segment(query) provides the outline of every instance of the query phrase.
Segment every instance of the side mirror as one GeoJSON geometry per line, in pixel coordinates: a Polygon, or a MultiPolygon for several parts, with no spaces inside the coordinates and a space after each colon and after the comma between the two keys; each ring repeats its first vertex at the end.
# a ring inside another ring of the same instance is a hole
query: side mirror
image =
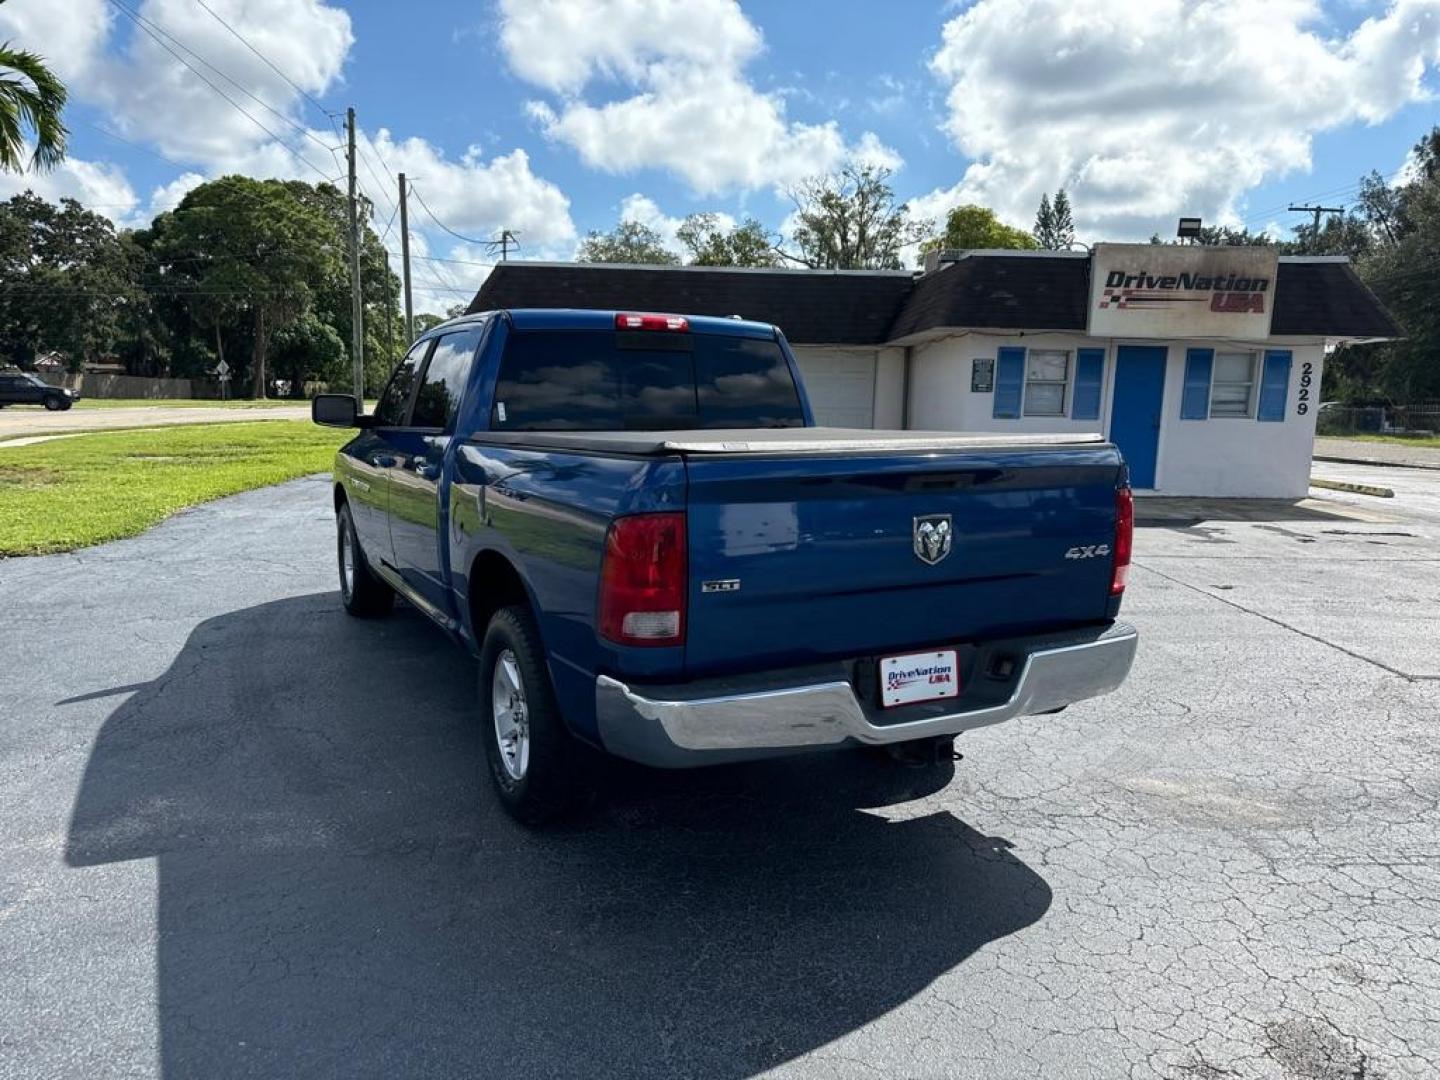
{"type": "Polygon", "coordinates": [[[359,404],[354,396],[342,394],[318,394],[312,401],[312,421],[319,425],[342,428],[367,427],[372,418],[361,414],[359,404]]]}

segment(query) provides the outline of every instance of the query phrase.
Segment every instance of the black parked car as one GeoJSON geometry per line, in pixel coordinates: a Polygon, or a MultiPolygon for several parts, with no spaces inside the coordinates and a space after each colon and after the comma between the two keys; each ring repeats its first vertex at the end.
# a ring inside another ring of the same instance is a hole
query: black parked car
{"type": "Polygon", "coordinates": [[[49,411],[67,410],[81,397],[78,392],[49,385],[35,375],[23,372],[0,373],[0,408],[19,404],[42,405],[49,411]]]}

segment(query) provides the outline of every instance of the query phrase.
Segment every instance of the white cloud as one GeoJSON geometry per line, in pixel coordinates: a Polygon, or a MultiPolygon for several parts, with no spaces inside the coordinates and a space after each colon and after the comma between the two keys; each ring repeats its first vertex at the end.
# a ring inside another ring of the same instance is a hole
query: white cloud
{"type": "Polygon", "coordinates": [[[761,49],[761,36],[733,0],[607,0],[597,3],[586,0],[501,0],[501,42],[514,72],[534,85],[560,93],[578,93],[592,78],[609,77],[639,84],[653,65],[683,64],[691,67],[736,70],[761,49]]]}
{"type": "Polygon", "coordinates": [[[332,176],[338,171],[333,155],[324,148],[338,141],[332,131],[300,133],[305,101],[291,81],[308,94],[320,94],[335,84],[354,40],[348,14],[316,0],[207,0],[209,6],[289,77],[282,76],[193,0],[147,0],[137,9],[145,27],[126,20],[130,38],[123,54],[101,57],[77,77],[76,91],[110,111],[125,136],[152,144],[169,157],[204,163],[218,173],[249,162],[271,147],[285,175],[332,176]]]}
{"type": "Polygon", "coordinates": [[[66,197],[75,199],[87,208],[120,224],[126,224],[141,202],[122,171],[112,164],[69,158],[50,171],[19,174],[0,172],[0,200],[28,190],[52,203],[66,197]]]}
{"type": "MultiPolygon", "coordinates": [[[[194,166],[152,192],[149,213],[174,207],[186,192],[207,178],[233,172],[263,178],[334,179],[344,172],[343,157],[329,150],[341,140],[308,109],[305,95],[320,97],[337,86],[354,40],[349,15],[323,0],[205,0],[212,9],[281,71],[281,75],[194,0],[145,0],[136,8],[155,36],[116,14],[104,0],[11,0],[0,5],[0,38],[10,34],[23,46],[66,61],[56,68],[68,79],[73,96],[100,107],[124,137],[157,148],[165,157],[194,166]]],[[[373,135],[373,146],[361,137],[361,186],[376,202],[382,228],[396,197],[392,170],[408,172],[435,214],[455,231],[487,237],[504,227],[517,232],[531,257],[568,253],[575,236],[567,198],[556,185],[535,175],[522,148],[488,157],[472,146],[458,160],[421,138],[398,138],[383,129],[373,135]]],[[[123,224],[141,223],[142,204],[117,166],[72,159],[48,176],[0,177],[0,192],[33,188],[50,198],[71,194],[123,224]]],[[[411,233],[439,232],[415,203],[411,205],[411,233]]],[[[426,299],[455,303],[459,294],[435,292],[426,299]]],[[[398,251],[398,232],[390,240],[398,251]]]]}
{"type": "Polygon", "coordinates": [[[166,211],[173,210],[183,199],[186,194],[205,181],[205,177],[195,172],[185,172],[170,182],[154,189],[150,199],[150,217],[166,211]]]}
{"type": "Polygon", "coordinates": [[[1381,122],[1405,104],[1426,99],[1424,74],[1440,57],[1440,0],[1400,0],[1344,38],[1328,37],[1319,29],[1320,7],[1309,0],[1185,2],[1181,0],[980,0],[949,21],[930,68],[949,89],[946,130],[956,146],[973,161],[958,184],[912,200],[917,215],[938,217],[951,206],[971,200],[991,207],[1010,223],[1029,226],[1042,192],[1069,188],[1080,232],[1094,238],[1138,237],[1169,226],[1179,213],[1198,213],[1213,221],[1237,221],[1241,194],[1264,181],[1309,166],[1313,135],[1351,122],[1381,122]]]}
{"type": "Polygon", "coordinates": [[[663,168],[681,177],[699,194],[786,184],[831,169],[854,152],[900,160],[868,132],[857,147],[848,147],[834,120],[812,125],[788,119],[783,94],[758,92],[743,76],[743,67],[762,49],[761,35],[732,0],[697,0],[683,5],[663,0],[501,0],[501,42],[511,68],[522,78],[561,97],[558,105],[532,101],[527,108],[547,136],[574,148],[587,166],[611,173],[628,173],[643,168],[663,168]],[[595,103],[581,96],[598,83],[604,92],[618,82],[631,96],[595,103]]]}
{"type": "Polygon", "coordinates": [[[40,54],[60,79],[69,84],[88,70],[95,61],[109,33],[115,13],[105,0],[12,0],[0,5],[0,39],[40,54]]]}
{"type": "MultiPolygon", "coordinates": [[[[522,148],[486,160],[478,147],[470,147],[459,160],[452,160],[432,144],[418,137],[397,141],[383,128],[374,138],[375,148],[394,171],[405,172],[431,212],[454,230],[481,239],[490,239],[505,227],[519,234],[521,243],[536,255],[569,243],[576,233],[569,211],[569,200],[558,186],[533,174],[528,154],[522,148]]],[[[414,204],[409,212],[412,226],[430,227],[423,208],[414,204]]]]}

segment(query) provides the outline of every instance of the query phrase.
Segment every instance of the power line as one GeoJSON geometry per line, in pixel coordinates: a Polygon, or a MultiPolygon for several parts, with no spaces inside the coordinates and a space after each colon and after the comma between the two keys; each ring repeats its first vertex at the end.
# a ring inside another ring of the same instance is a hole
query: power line
{"type": "Polygon", "coordinates": [[[392,212],[390,218],[387,222],[384,232],[380,235],[379,240],[383,247],[394,225],[399,210],[398,203],[392,212]]]}
{"type": "Polygon", "coordinates": [[[207,12],[248,49],[268,66],[288,84],[324,114],[332,115],[331,111],[292,79],[264,54],[202,0],[196,0],[197,4],[207,12]]]}
{"type": "Polygon", "coordinates": [[[468,266],[474,266],[492,269],[497,265],[492,262],[477,261],[412,254],[411,259],[420,259],[426,261],[468,266]]]}
{"type": "MultiPolygon", "coordinates": [[[[110,0],[111,4],[124,14],[153,40],[199,78],[233,108],[253,123],[273,139],[297,160],[302,162],[312,169],[317,175],[326,176],[327,172],[302,155],[292,147],[287,144],[284,139],[279,136],[232,98],[202,72],[172,48],[153,30],[145,19],[125,6],[120,0],[110,0]]],[[[230,79],[211,65],[174,38],[176,44],[189,51],[204,63],[210,66],[225,78],[230,79]]],[[[287,122],[297,127],[300,126],[287,118],[287,122]]],[[[313,138],[312,134],[305,132],[309,137],[313,138]]],[[[161,29],[159,33],[166,33],[161,29]]],[[[329,147],[324,147],[329,151],[329,147]]]]}
{"type": "Polygon", "coordinates": [[[442,223],[429,208],[418,190],[412,182],[409,189],[416,197],[426,214],[435,225],[445,232],[467,243],[484,246],[490,244],[489,240],[479,240],[462,235],[442,223]]]}
{"type": "MultiPolygon", "coordinates": [[[[194,165],[179,162],[156,150],[141,143],[124,137],[112,131],[100,124],[92,122],[86,122],[87,126],[114,140],[151,155],[177,168],[190,170],[194,165]]],[[[105,204],[87,204],[91,205],[107,205],[105,204]]]]}
{"type": "Polygon", "coordinates": [[[289,116],[279,111],[232,76],[228,74],[162,26],[117,3],[124,10],[134,19],[143,20],[147,25],[193,57],[206,67],[284,123],[289,125],[333,156],[336,149],[319,140],[312,131],[289,116]]]}

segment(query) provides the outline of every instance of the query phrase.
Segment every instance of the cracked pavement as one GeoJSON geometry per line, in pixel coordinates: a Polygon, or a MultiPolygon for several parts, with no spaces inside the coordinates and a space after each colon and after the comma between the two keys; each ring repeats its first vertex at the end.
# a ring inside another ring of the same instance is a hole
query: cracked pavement
{"type": "MultiPolygon", "coordinates": [[[[1124,614],[1143,634],[1132,679],[1112,697],[964,735],[954,770],[893,770],[851,753],[678,774],[607,768],[606,798],[566,829],[534,835],[509,824],[489,795],[471,713],[472,665],[411,610],[371,624],[345,618],[334,592],[327,487],[315,478],[198,507],[135,539],[67,555],[0,562],[0,1077],[497,1076],[1130,1078],[1304,1080],[1434,1076],[1440,1073],[1440,743],[1440,520],[1387,500],[1390,524],[1313,519],[1141,529],[1124,614]]],[[[1440,473],[1404,480],[1434,502],[1440,473]]]]}

